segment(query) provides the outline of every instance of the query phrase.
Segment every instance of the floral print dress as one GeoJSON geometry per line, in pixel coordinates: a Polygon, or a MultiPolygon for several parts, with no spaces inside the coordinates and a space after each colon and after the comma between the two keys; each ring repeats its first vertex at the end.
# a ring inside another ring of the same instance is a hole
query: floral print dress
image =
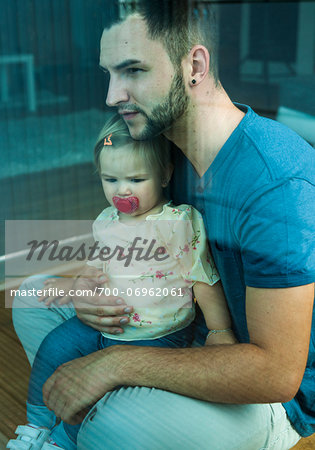
{"type": "Polygon", "coordinates": [[[120,222],[117,209],[109,206],[98,216],[93,225],[93,234],[100,250],[99,257],[87,264],[103,269],[109,280],[104,286],[104,294],[123,297],[126,303],[134,307],[134,311],[130,316],[130,323],[125,326],[123,335],[101,334],[112,339],[133,340],[155,339],[182,329],[190,324],[196,315],[192,292],[193,284],[198,281],[212,285],[220,279],[208,249],[204,224],[200,212],[188,205],[173,206],[170,202],[164,205],[160,213],[147,216],[145,220],[132,225],[120,222]]]}

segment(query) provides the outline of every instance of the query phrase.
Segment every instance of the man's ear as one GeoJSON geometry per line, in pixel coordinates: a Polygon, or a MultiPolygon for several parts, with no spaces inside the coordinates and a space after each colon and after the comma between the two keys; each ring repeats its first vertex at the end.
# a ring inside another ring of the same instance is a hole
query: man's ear
{"type": "Polygon", "coordinates": [[[207,48],[202,45],[195,45],[191,50],[189,54],[190,66],[189,82],[190,86],[195,86],[201,82],[208,75],[209,71],[210,57],[207,48]]]}
{"type": "Polygon", "coordinates": [[[173,164],[170,163],[167,168],[162,179],[162,187],[165,188],[168,184],[171,178],[174,168],[173,164]]]}

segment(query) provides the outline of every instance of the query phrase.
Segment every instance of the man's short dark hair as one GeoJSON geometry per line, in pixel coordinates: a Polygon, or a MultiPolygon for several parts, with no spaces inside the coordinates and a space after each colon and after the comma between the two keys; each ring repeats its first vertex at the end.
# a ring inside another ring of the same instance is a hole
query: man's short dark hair
{"type": "Polygon", "coordinates": [[[208,49],[210,56],[210,72],[217,83],[218,81],[218,40],[217,23],[214,10],[216,6],[212,1],[180,0],[150,0],[128,1],[120,3],[120,9],[121,19],[123,20],[129,15],[136,13],[140,14],[146,22],[148,30],[148,35],[152,39],[161,41],[166,49],[175,68],[180,67],[183,57],[187,56],[192,47],[197,44],[203,45],[208,49]]]}

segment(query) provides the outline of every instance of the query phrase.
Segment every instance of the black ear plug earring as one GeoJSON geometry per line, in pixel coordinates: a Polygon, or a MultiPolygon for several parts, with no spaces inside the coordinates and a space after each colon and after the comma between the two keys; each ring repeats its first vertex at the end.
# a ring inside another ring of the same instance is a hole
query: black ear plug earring
{"type": "Polygon", "coordinates": [[[192,84],[195,84],[196,82],[196,80],[194,79],[192,79],[192,84]]]}

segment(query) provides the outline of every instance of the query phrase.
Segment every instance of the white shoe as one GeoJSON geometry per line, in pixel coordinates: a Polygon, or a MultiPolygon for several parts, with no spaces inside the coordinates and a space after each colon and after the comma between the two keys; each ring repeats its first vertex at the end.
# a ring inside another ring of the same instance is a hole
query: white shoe
{"type": "Polygon", "coordinates": [[[34,425],[27,424],[18,426],[14,433],[19,436],[15,439],[11,439],[7,444],[6,448],[10,449],[23,450],[37,450],[42,449],[43,445],[49,439],[50,429],[43,427],[38,427],[34,425]]]}

